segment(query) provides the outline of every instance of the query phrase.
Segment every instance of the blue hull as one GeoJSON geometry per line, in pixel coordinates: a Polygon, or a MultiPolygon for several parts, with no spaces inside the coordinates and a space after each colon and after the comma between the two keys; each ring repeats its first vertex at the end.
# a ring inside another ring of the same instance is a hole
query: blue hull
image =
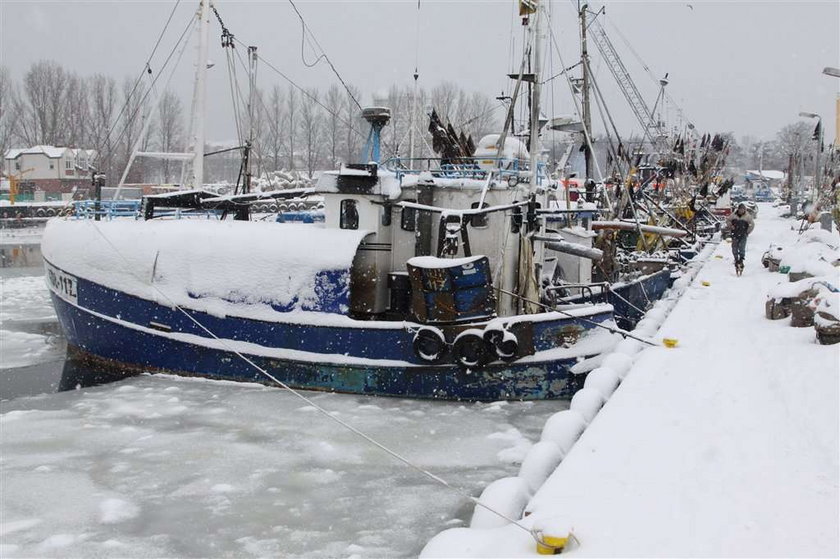
{"type": "Polygon", "coordinates": [[[666,269],[636,281],[633,281],[616,288],[612,292],[608,293],[606,298],[596,298],[596,302],[607,302],[613,305],[616,323],[620,328],[631,331],[641,319],[646,311],[652,303],[660,299],[671,286],[673,282],[670,271],[666,269]]]}
{"type": "MultiPolygon", "coordinates": [[[[527,358],[510,363],[494,362],[477,369],[466,369],[454,363],[431,365],[420,362],[412,350],[413,328],[400,326],[394,328],[336,327],[278,323],[233,317],[219,317],[189,310],[185,311],[221,338],[235,344],[242,355],[286,385],[296,388],[395,397],[478,401],[568,399],[581,387],[583,379],[568,372],[579,358],[544,360],[527,358]],[[307,352],[306,358],[266,355],[285,352],[307,352]]],[[[127,373],[158,372],[270,384],[274,383],[244,359],[209,336],[181,311],[128,295],[76,277],[77,300],[69,302],[53,290],[51,294],[58,318],[70,346],[84,357],[127,373]],[[159,331],[149,325],[166,326],[167,330],[159,331]]],[[[532,346],[536,352],[558,346],[559,336],[570,328],[581,330],[592,328],[591,321],[603,322],[613,317],[611,312],[603,311],[583,318],[533,322],[532,346]]]]}
{"type": "MultiPolygon", "coordinates": [[[[371,395],[426,399],[445,399],[474,401],[568,399],[581,387],[583,379],[569,373],[569,368],[578,361],[573,359],[526,365],[508,364],[495,366],[491,364],[474,371],[455,366],[430,367],[366,366],[319,363],[267,358],[251,354],[243,354],[251,361],[288,386],[295,388],[371,395]]],[[[53,301],[70,345],[84,357],[127,372],[157,372],[269,384],[275,384],[247,362],[231,352],[183,342],[127,327],[86,312],[53,295],[53,301]]]]}

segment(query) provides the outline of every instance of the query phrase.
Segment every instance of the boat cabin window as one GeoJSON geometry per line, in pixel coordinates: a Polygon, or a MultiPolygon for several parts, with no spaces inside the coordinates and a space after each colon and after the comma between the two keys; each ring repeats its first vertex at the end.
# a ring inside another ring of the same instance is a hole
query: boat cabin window
{"type": "MultiPolygon", "coordinates": [[[[470,224],[475,228],[488,228],[488,214],[480,214],[476,215],[470,215],[470,224]]],[[[471,209],[478,209],[480,202],[475,202],[471,204],[471,209]]],[[[487,207],[487,204],[485,203],[484,207],[487,207]]]]}
{"type": "Polygon", "coordinates": [[[345,199],[341,201],[340,210],[340,229],[359,229],[359,215],[357,205],[357,201],[353,199],[345,199]]]}
{"type": "Polygon", "coordinates": [[[417,212],[415,208],[409,208],[403,207],[401,211],[401,216],[400,225],[402,230],[411,232],[415,231],[416,227],[416,222],[417,212]]]}

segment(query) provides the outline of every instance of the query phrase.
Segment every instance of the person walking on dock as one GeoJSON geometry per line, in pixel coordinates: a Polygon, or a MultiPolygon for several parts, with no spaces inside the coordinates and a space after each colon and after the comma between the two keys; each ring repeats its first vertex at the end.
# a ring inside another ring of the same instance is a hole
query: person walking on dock
{"type": "Polygon", "coordinates": [[[753,230],[755,225],[753,217],[747,210],[746,205],[742,203],[737,206],[736,211],[731,214],[727,219],[727,225],[731,235],[732,241],[732,250],[735,261],[736,274],[739,276],[743,273],[747,237],[753,230]]]}

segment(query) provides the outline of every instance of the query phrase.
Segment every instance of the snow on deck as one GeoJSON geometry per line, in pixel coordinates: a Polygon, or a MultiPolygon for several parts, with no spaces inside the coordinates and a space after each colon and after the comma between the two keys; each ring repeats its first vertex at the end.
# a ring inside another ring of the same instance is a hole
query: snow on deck
{"type": "Polygon", "coordinates": [[[272,309],[282,312],[299,311],[338,312],[345,303],[348,296],[351,266],[357,247],[368,231],[325,229],[307,225],[213,220],[160,220],[144,221],[120,220],[97,222],[87,220],[58,219],[48,222],[42,244],[44,258],[63,271],[125,293],[169,305],[174,304],[223,316],[235,305],[239,314],[259,319],[272,309]]]}
{"type": "MultiPolygon", "coordinates": [[[[764,204],[749,241],[744,277],[735,277],[729,243],[720,244],[655,336],[679,339],[678,348],[652,347],[638,354],[626,378],[525,508],[532,513],[520,522],[526,529],[548,520],[572,526],[580,545],[563,553],[569,556],[838,556],[838,529],[838,369],[840,346],[818,346],[813,328],[792,328],[788,320],[772,321],[763,318],[766,292],[788,276],[764,270],[759,259],[772,241],[789,245],[797,238],[789,220],[781,220],[770,206],[764,204]]],[[[491,530],[455,529],[441,533],[427,545],[422,556],[509,557],[537,555],[531,534],[512,524],[491,530]]]]}

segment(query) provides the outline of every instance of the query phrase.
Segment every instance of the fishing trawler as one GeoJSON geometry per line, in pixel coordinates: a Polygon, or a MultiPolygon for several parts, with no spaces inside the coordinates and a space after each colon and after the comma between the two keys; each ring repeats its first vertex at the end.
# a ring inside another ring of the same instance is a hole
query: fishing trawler
{"type": "MultiPolygon", "coordinates": [[[[247,189],[249,141],[243,151],[244,191],[223,197],[202,189],[203,127],[193,127],[190,189],[143,197],[140,220],[54,219],[48,224],[42,246],[51,296],[71,351],[79,357],[131,372],[160,372],[275,384],[287,387],[385,396],[477,400],[569,398],[583,382],[575,373],[592,369],[599,355],[629,334],[615,327],[613,303],[622,304],[637,317],[670,286],[670,270],[660,269],[619,285],[592,282],[592,263],[604,254],[592,245],[598,209],[593,204],[559,204],[558,186],[539,159],[539,87],[533,87],[529,146],[504,132],[483,138],[474,149],[447,155],[423,168],[379,163],[380,133],[389,120],[389,109],[375,106],[362,111],[371,128],[362,162],[324,173],[314,188],[252,194],[247,189]],[[304,224],[249,221],[249,207],[270,198],[306,197],[323,196],[323,223],[304,224]],[[177,219],[195,211],[211,218],[177,219]]],[[[533,3],[528,26],[535,67],[539,68],[540,6],[533,3]]],[[[210,5],[204,0],[196,16],[206,36],[210,5]]],[[[203,80],[198,78],[194,106],[200,116],[203,80]]],[[[198,73],[203,72],[207,38],[200,41],[198,73]]]]}

